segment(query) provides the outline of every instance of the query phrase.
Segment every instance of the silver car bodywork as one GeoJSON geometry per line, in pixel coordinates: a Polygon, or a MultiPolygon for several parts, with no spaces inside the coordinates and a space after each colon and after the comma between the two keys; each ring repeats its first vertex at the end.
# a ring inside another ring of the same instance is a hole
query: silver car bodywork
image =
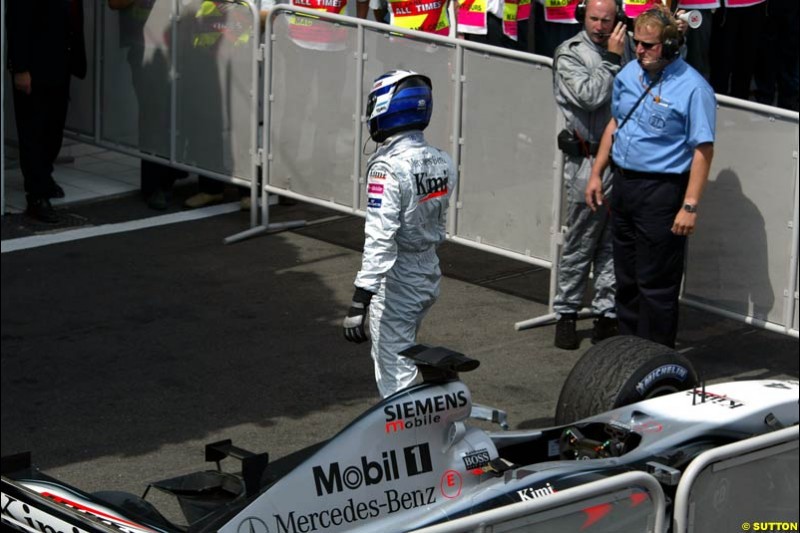
{"type": "MultiPolygon", "coordinates": [[[[490,432],[467,425],[473,402],[466,384],[446,373],[388,397],[370,409],[282,477],[263,486],[247,488],[244,482],[219,501],[203,502],[203,491],[213,488],[213,473],[204,473],[202,488],[192,475],[165,483],[192,512],[188,531],[219,531],[225,533],[305,533],[315,531],[406,531],[522,501],[545,498],[557,492],[604,477],[634,470],[650,472],[666,487],[674,487],[682,471],[701,451],[799,423],[798,382],[773,380],[720,383],[698,390],[669,394],[613,410],[568,425],[536,430],[490,432]]],[[[2,522],[19,530],[47,532],[111,531],[183,531],[187,529],[170,523],[136,496],[116,500],[90,495],[53,480],[18,458],[3,458],[2,522]]],[[[600,521],[590,523],[591,531],[620,530],[621,524],[629,524],[632,531],[647,519],[645,510],[638,512],[634,502],[615,518],[611,530],[600,521]]],[[[247,457],[247,453],[230,446],[231,454],[247,457]]]]}

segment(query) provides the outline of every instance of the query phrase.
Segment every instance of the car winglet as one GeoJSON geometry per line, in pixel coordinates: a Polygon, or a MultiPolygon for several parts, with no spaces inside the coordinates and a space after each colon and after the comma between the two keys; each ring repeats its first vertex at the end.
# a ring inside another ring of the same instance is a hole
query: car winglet
{"type": "Polygon", "coordinates": [[[470,358],[463,354],[444,347],[432,347],[425,345],[419,344],[400,352],[400,354],[412,360],[420,371],[425,382],[449,381],[457,378],[459,372],[468,372],[476,369],[481,364],[478,360],[470,358]]]}

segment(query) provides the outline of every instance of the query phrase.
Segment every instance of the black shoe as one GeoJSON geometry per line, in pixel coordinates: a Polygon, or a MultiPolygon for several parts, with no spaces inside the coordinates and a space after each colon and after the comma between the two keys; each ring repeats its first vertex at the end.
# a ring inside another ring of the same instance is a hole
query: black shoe
{"type": "Polygon", "coordinates": [[[595,344],[605,339],[615,336],[619,334],[618,319],[602,316],[595,320],[594,323],[593,332],[591,340],[592,344],[595,344]]]}
{"type": "Polygon", "coordinates": [[[29,197],[27,205],[26,214],[32,218],[45,223],[58,223],[60,220],[58,213],[54,210],[50,203],[49,199],[45,198],[40,198],[30,199],[29,197]]]}
{"type": "Polygon", "coordinates": [[[169,205],[169,200],[168,196],[166,192],[160,189],[158,189],[149,196],[146,201],[147,205],[152,209],[162,211],[167,209],[169,205]]]}
{"type": "Polygon", "coordinates": [[[49,199],[60,199],[65,197],[65,193],[62,187],[58,185],[54,180],[48,189],[45,196],[49,199]]]}
{"type": "Polygon", "coordinates": [[[561,318],[557,321],[556,326],[554,345],[559,348],[566,350],[574,350],[579,348],[580,341],[577,335],[576,326],[577,314],[573,313],[561,314],[561,318]]]}

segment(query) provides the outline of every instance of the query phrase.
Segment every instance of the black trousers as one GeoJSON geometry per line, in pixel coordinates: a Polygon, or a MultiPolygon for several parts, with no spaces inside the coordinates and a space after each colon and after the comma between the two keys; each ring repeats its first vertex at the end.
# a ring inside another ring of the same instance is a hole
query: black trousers
{"type": "Polygon", "coordinates": [[[611,204],[614,266],[617,286],[616,303],[621,334],[640,336],[674,348],[677,331],[680,287],[684,265],[686,238],[674,235],[671,230],[675,217],[682,205],[689,176],[677,176],[673,178],[625,178],[618,169],[614,172],[611,204]]]}
{"type": "Polygon", "coordinates": [[[762,29],[765,20],[767,4],[763,3],[752,6],[736,8],[720,7],[714,11],[711,36],[710,63],[711,67],[710,82],[716,93],[748,100],[760,42],[763,38],[762,29]]]}
{"type": "Polygon", "coordinates": [[[543,55],[549,57],[553,57],[556,48],[563,42],[578,34],[583,28],[581,24],[561,23],[549,22],[545,20],[545,13],[543,4],[534,0],[533,5],[532,23],[534,24],[533,34],[534,38],[534,52],[539,55],[543,55]]]}
{"type": "Polygon", "coordinates": [[[798,53],[800,34],[797,30],[800,19],[800,4],[795,0],[769,0],[764,30],[760,41],[755,73],[756,91],[756,100],[767,105],[777,105],[782,108],[798,111],[798,91],[800,87],[798,53]]]}
{"type": "Polygon", "coordinates": [[[487,14],[487,35],[469,34],[464,34],[466,39],[470,41],[501,47],[513,50],[522,50],[521,45],[519,41],[515,41],[503,33],[503,21],[499,18],[491,14],[487,14]]]}
{"type": "Polygon", "coordinates": [[[142,195],[145,199],[149,198],[152,194],[159,190],[170,193],[176,180],[184,178],[188,176],[188,172],[173,168],[165,164],[158,163],[142,159],[140,163],[140,187],[142,195]]]}
{"type": "Polygon", "coordinates": [[[24,178],[24,187],[29,199],[47,198],[52,189],[53,183],[52,173],[54,163],[62,146],[63,134],[69,99],[69,76],[60,83],[44,83],[33,78],[31,94],[26,93],[13,89],[14,109],[18,135],[21,170],[24,178]]]}
{"type": "Polygon", "coordinates": [[[712,34],[713,16],[713,9],[704,9],[700,10],[702,17],[702,21],[700,26],[686,33],[686,47],[687,49],[686,62],[696,69],[706,80],[710,79],[711,68],[709,52],[712,34]]]}

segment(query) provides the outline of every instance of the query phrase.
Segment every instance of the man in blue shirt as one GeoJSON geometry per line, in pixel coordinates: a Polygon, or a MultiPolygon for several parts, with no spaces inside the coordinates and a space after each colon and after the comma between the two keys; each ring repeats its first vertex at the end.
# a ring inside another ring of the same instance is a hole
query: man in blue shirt
{"type": "Polygon", "coordinates": [[[675,19],[665,10],[655,7],[636,17],[634,39],[637,62],[629,62],[615,79],[612,97],[612,118],[604,133],[586,190],[586,202],[593,210],[604,204],[601,175],[610,163],[614,171],[614,193],[611,203],[615,273],[617,281],[616,302],[620,333],[636,335],[673,347],[677,332],[679,291],[682,278],[686,237],[694,233],[699,202],[709,174],[715,136],[716,100],[712,89],[702,76],[679,57],[680,35],[675,19]]]}

